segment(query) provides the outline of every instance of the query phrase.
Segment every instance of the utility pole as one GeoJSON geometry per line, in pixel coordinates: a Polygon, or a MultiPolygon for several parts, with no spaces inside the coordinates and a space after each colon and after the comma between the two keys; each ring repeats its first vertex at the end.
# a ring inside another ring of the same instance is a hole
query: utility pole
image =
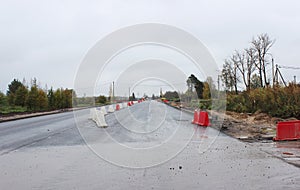
{"type": "Polygon", "coordinates": [[[277,86],[278,84],[278,65],[276,63],[276,73],[275,71],[274,79],[276,83],[277,86]]]}
{"type": "Polygon", "coordinates": [[[274,87],[275,81],[275,73],[274,68],[275,70],[274,65],[274,60],[272,56],[272,83],[274,87]]]}
{"type": "Polygon", "coordinates": [[[296,77],[295,75],[294,78],[294,84],[297,84],[296,77]]]}
{"type": "Polygon", "coordinates": [[[162,88],[160,88],[160,98],[164,97],[163,96],[162,92],[162,88]]]}
{"type": "Polygon", "coordinates": [[[114,86],[114,82],[113,80],[112,91],[112,103],[114,103],[114,91],[115,93],[114,86]]]}
{"type": "Polygon", "coordinates": [[[278,86],[278,74],[279,74],[282,81],[285,86],[287,86],[283,77],[279,69],[279,67],[276,63],[276,73],[275,71],[276,78],[276,82],[278,86]]]}
{"type": "Polygon", "coordinates": [[[128,89],[129,91],[128,96],[128,100],[130,100],[130,86],[128,89]]]}

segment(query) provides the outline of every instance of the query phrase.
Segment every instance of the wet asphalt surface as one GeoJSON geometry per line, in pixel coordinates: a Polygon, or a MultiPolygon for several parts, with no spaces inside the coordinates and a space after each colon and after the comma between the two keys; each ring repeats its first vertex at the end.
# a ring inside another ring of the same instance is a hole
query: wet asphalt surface
{"type": "Polygon", "coordinates": [[[0,123],[0,189],[300,189],[300,169],[268,154],[251,145],[229,137],[212,128],[195,127],[191,124],[192,116],[188,114],[154,101],[147,101],[104,116],[109,128],[98,128],[94,122],[89,119],[89,110],[80,110],[73,113],[71,112],[0,123]]]}

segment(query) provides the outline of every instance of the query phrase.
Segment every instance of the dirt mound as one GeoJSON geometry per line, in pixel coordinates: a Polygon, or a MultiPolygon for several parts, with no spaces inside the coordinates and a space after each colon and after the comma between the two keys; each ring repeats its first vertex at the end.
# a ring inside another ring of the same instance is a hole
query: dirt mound
{"type": "Polygon", "coordinates": [[[272,139],[273,135],[274,137],[276,133],[276,123],[281,120],[278,118],[273,118],[267,114],[258,112],[253,114],[231,112],[227,111],[225,119],[223,123],[223,127],[222,130],[227,134],[236,138],[240,139],[255,140],[272,139]]]}

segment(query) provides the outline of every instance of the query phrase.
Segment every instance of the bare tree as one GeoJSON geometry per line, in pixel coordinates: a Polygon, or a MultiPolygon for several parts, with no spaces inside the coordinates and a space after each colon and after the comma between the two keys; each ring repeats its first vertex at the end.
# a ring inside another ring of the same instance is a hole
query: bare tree
{"type": "Polygon", "coordinates": [[[239,81],[237,74],[237,69],[235,65],[233,64],[232,59],[227,59],[224,64],[223,66],[222,73],[222,77],[221,75],[222,80],[226,86],[227,90],[229,90],[233,91],[233,88],[236,94],[237,94],[237,84],[239,81]]]}
{"type": "Polygon", "coordinates": [[[266,59],[266,55],[271,53],[268,52],[274,43],[274,40],[271,40],[268,34],[262,34],[257,36],[257,38],[253,38],[252,43],[251,41],[252,47],[248,48],[243,51],[236,51],[230,58],[226,60],[223,66],[222,75],[222,79],[228,89],[230,88],[232,92],[234,87],[234,89],[237,94],[237,84],[240,82],[239,77],[241,77],[244,84],[247,90],[251,90],[251,82],[252,76],[257,70],[258,74],[256,78],[259,82],[259,87],[269,86],[267,79],[266,67],[269,63],[268,59],[266,59]]]}
{"type": "Polygon", "coordinates": [[[237,71],[238,69],[238,64],[239,64],[237,56],[236,56],[234,53],[230,59],[233,66],[233,75],[234,79],[233,77],[234,81],[235,93],[238,94],[237,85],[238,81],[239,83],[237,71]]]}
{"type": "Polygon", "coordinates": [[[245,51],[243,52],[236,51],[235,54],[231,57],[232,61],[236,66],[236,67],[240,73],[245,86],[247,90],[250,90],[251,86],[251,76],[255,69],[255,65],[256,61],[255,50],[252,48],[248,48],[250,49],[245,49],[245,51]]]}
{"type": "Polygon", "coordinates": [[[246,55],[247,74],[247,82],[249,90],[250,90],[251,86],[251,77],[256,68],[255,67],[257,61],[257,57],[255,53],[255,49],[251,48],[247,48],[249,49],[245,49],[246,55]]]}
{"type": "Polygon", "coordinates": [[[264,85],[268,86],[269,84],[267,80],[266,69],[267,64],[268,62],[266,60],[266,54],[267,54],[274,43],[275,41],[270,39],[269,35],[267,34],[260,34],[262,35],[258,35],[256,39],[254,37],[251,43],[256,51],[258,60],[256,64],[255,64],[258,69],[259,74],[260,78],[260,83],[261,87],[264,87],[264,85]]]}
{"type": "Polygon", "coordinates": [[[246,57],[244,52],[235,51],[235,52],[231,58],[232,61],[234,65],[238,70],[240,73],[242,77],[242,79],[245,85],[247,90],[248,90],[249,85],[247,84],[246,75],[246,57]]]}

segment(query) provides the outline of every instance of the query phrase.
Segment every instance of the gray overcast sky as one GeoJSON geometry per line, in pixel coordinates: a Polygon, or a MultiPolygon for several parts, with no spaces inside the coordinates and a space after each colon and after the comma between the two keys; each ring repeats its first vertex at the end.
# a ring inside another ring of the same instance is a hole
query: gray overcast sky
{"type": "MultiPolygon", "coordinates": [[[[8,84],[14,77],[22,80],[24,76],[28,81],[35,76],[43,85],[72,88],[75,75],[78,67],[88,50],[100,39],[112,32],[126,26],[142,23],[152,22],[172,25],[180,28],[192,34],[202,41],[210,51],[221,69],[224,59],[231,55],[234,50],[248,47],[253,36],[263,33],[267,33],[277,40],[271,51],[275,58],[275,62],[282,65],[300,66],[300,59],[299,55],[300,45],[300,2],[296,0],[203,0],[126,0],[88,1],[63,1],[59,0],[45,1],[21,1],[12,0],[8,1],[1,1],[0,12],[0,62],[1,66],[0,75],[0,91],[5,92],[8,84]]],[[[300,81],[300,70],[283,70],[284,76],[291,81],[295,74],[300,81]]]]}

